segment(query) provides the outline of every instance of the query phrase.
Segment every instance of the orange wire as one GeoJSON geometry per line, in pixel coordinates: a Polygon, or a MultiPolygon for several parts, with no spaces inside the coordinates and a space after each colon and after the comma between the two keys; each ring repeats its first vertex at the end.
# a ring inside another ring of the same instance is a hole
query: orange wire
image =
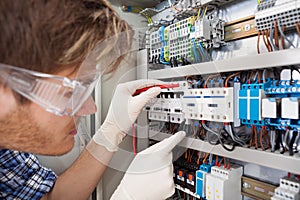
{"type": "Polygon", "coordinates": [[[269,40],[270,32],[269,28],[266,32],[266,38],[269,49],[269,52],[273,51],[273,48],[269,40]]]}
{"type": "Polygon", "coordinates": [[[186,82],[190,83],[191,85],[193,82],[188,80],[188,79],[193,77],[190,76],[186,76],[186,82]]]}
{"type": "Polygon", "coordinates": [[[296,22],[296,29],[299,36],[300,36],[300,27],[298,22],[296,22]]]}
{"type": "Polygon", "coordinates": [[[255,148],[258,149],[258,138],[256,137],[258,137],[257,133],[257,129],[255,125],[254,127],[255,141],[254,140],[255,144],[255,148]]]}
{"type": "MultiPolygon", "coordinates": [[[[282,48],[285,49],[285,42],[284,37],[285,36],[281,35],[281,40],[282,48]]],[[[283,24],[282,31],[284,34],[285,28],[287,26],[284,25],[283,24]]]]}
{"type": "Polygon", "coordinates": [[[240,74],[242,72],[238,72],[236,73],[231,75],[226,78],[225,83],[225,87],[228,87],[228,82],[231,78],[236,76],[240,74]]]}
{"type": "Polygon", "coordinates": [[[262,35],[263,41],[268,51],[269,51],[268,45],[265,38],[265,31],[262,31],[262,35]]]}
{"type": "Polygon", "coordinates": [[[263,127],[260,131],[260,143],[262,150],[265,150],[262,140],[263,136],[263,127]]]}
{"type": "Polygon", "coordinates": [[[279,47],[279,37],[278,30],[277,21],[275,18],[274,23],[275,34],[274,32],[275,36],[274,34],[275,41],[275,44],[278,49],[279,47]]]}
{"type": "Polygon", "coordinates": [[[209,155],[209,153],[206,153],[206,154],[203,160],[203,163],[206,163],[206,160],[209,155]]]}
{"type": "Polygon", "coordinates": [[[218,75],[220,74],[217,74],[213,75],[209,75],[204,84],[204,88],[207,88],[208,79],[209,80],[212,78],[220,76],[218,75]]]}

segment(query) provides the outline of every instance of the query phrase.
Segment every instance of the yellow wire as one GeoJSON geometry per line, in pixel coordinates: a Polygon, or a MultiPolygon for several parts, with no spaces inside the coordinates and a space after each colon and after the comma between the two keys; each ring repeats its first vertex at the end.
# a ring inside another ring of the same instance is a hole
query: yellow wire
{"type": "Polygon", "coordinates": [[[202,8],[201,6],[198,11],[197,19],[201,18],[200,17],[200,15],[202,8]]]}
{"type": "Polygon", "coordinates": [[[206,6],[204,13],[203,18],[205,17],[208,7],[206,6]]]}

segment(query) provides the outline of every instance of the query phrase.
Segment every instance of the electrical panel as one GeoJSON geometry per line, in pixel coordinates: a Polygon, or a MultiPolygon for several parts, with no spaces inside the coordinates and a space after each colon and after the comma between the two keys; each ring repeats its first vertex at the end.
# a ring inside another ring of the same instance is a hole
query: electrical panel
{"type": "Polygon", "coordinates": [[[150,140],[160,140],[183,129],[188,135],[182,146],[188,148],[184,155],[174,163],[174,180],[177,191],[171,199],[190,197],[198,199],[241,199],[246,197],[250,199],[299,199],[299,191],[295,191],[300,172],[299,164],[300,138],[300,69],[299,45],[300,29],[300,0],[246,0],[242,1],[230,0],[223,1],[213,0],[163,1],[154,8],[148,8],[144,10],[152,20],[143,40],[148,57],[142,58],[143,64],[147,65],[146,73],[149,78],[159,79],[167,83],[180,83],[178,88],[163,89],[160,95],[150,101],[145,107],[149,124],[149,132],[154,131],[158,136],[150,136],[150,140]],[[275,169],[290,175],[278,181],[283,176],[275,173],[262,180],[262,174],[253,173],[251,177],[246,176],[251,171],[257,168],[275,169]],[[218,155],[224,160],[231,159],[232,166],[228,167],[228,163],[223,166],[218,164],[218,155]],[[283,70],[288,70],[288,76],[284,78],[283,70]],[[284,180],[294,180],[292,184],[288,183],[284,180]],[[207,154],[213,159],[207,161],[207,154]],[[269,182],[275,176],[277,180],[269,182]],[[251,164],[250,168],[242,167],[251,164]]]}

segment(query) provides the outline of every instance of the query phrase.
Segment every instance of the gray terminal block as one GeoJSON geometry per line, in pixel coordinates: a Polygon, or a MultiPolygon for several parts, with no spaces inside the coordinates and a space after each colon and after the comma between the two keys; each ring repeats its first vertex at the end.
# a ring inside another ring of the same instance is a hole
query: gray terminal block
{"type": "Polygon", "coordinates": [[[269,0],[257,5],[257,9],[255,15],[255,24],[258,30],[261,31],[270,29],[272,23],[274,28],[274,22],[276,19],[278,26],[282,27],[285,26],[286,28],[290,28],[295,27],[296,23],[300,21],[300,0],[269,0]]]}

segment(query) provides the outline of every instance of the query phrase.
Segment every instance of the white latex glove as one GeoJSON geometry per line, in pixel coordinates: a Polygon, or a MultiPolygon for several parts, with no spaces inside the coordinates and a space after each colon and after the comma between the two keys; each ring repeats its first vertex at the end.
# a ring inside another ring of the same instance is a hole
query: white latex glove
{"type": "Polygon", "coordinates": [[[112,196],[110,200],[160,200],[165,199],[173,194],[175,190],[173,179],[172,151],[172,149],[186,136],[185,132],[181,131],[170,137],[160,142],[137,154],[137,155],[132,162],[118,187],[112,196]]]}
{"type": "Polygon", "coordinates": [[[138,80],[120,84],[117,86],[109,108],[107,116],[104,122],[100,128],[93,137],[94,142],[107,148],[107,150],[112,152],[117,151],[119,144],[125,136],[131,126],[136,120],[142,108],[146,105],[148,101],[157,96],[162,90],[158,87],[154,87],[136,96],[132,96],[136,91],[138,89],[164,83],[157,80],[149,80],[141,79],[143,80],[138,80]]]}

